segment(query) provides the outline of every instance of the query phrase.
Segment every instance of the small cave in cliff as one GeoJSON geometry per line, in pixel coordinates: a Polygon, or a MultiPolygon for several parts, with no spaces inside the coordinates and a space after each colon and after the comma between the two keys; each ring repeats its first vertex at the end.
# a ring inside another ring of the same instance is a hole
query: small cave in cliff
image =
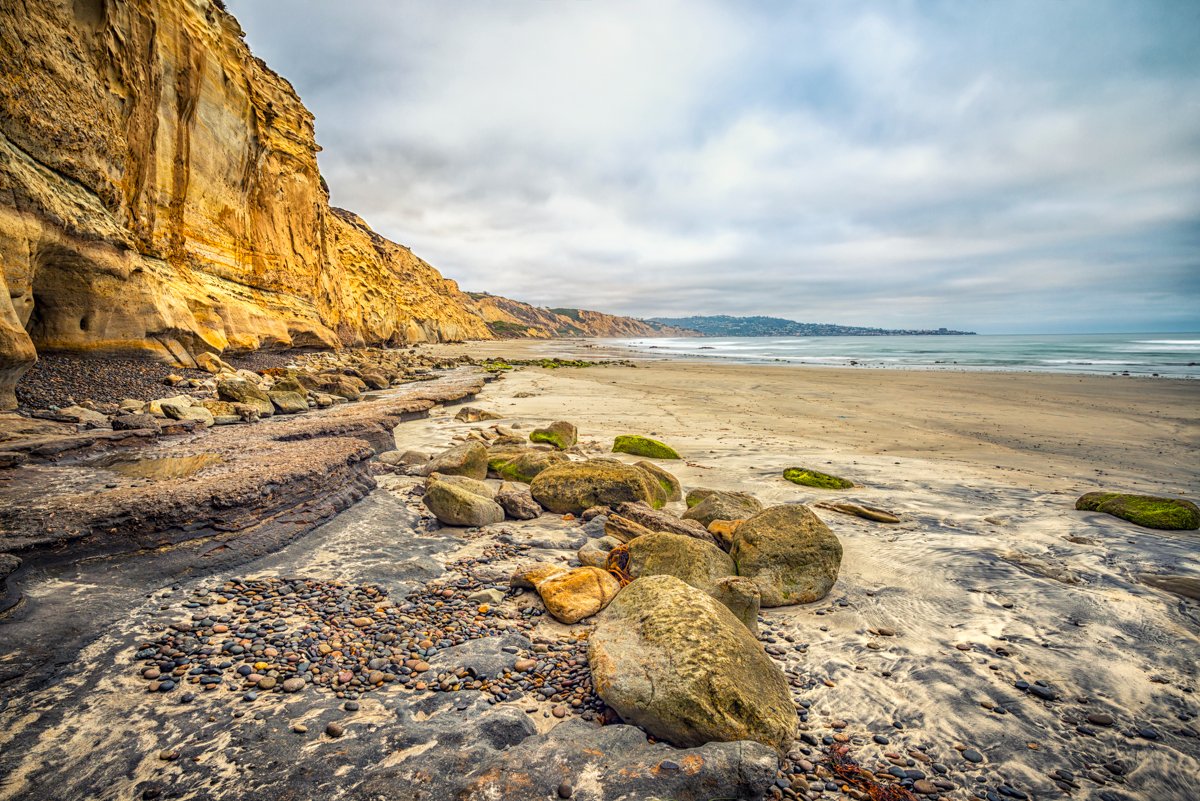
{"type": "Polygon", "coordinates": [[[33,307],[24,327],[38,350],[51,349],[90,338],[95,327],[99,301],[88,277],[94,266],[89,260],[66,248],[48,247],[39,252],[34,264],[32,288],[33,307]]]}

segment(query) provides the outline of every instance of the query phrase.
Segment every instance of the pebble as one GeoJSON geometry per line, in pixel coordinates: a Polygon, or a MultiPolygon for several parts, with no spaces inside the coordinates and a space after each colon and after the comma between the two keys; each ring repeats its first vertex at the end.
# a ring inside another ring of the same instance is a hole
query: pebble
{"type": "Polygon", "coordinates": [[[292,726],[292,731],[296,733],[301,734],[306,733],[308,730],[307,726],[301,723],[297,723],[292,726]]]}
{"type": "Polygon", "coordinates": [[[1086,718],[1088,722],[1094,725],[1108,727],[1114,725],[1115,721],[1113,717],[1106,713],[1089,713],[1086,718]]]}
{"type": "Polygon", "coordinates": [[[978,764],[983,762],[984,758],[981,753],[973,749],[966,749],[962,751],[962,757],[967,761],[978,764]]]}
{"type": "Polygon", "coordinates": [[[332,721],[325,726],[325,734],[332,738],[336,738],[341,737],[344,733],[344,727],[339,723],[335,721],[332,721]]]}
{"type": "Polygon", "coordinates": [[[351,700],[351,701],[346,701],[342,708],[346,711],[352,712],[359,711],[360,707],[359,702],[351,700]]]}
{"type": "Polygon", "coordinates": [[[560,799],[570,799],[573,795],[574,789],[571,784],[564,782],[559,785],[557,789],[557,794],[560,799]]]}

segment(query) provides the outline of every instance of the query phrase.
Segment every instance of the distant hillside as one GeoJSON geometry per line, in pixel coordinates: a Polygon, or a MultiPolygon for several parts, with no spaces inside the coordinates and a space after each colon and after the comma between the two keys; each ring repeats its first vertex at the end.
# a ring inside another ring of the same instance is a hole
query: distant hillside
{"type": "Polygon", "coordinates": [[[619,337],[699,336],[699,332],[666,325],[662,323],[612,315],[588,310],[564,308],[549,309],[486,293],[468,293],[494,336],[500,338],[619,337]]]}
{"type": "Polygon", "coordinates": [[[751,337],[784,336],[888,336],[911,335],[971,335],[976,332],[950,330],[945,328],[933,329],[889,329],[849,326],[820,323],[803,323],[781,318],[762,316],[740,317],[720,315],[716,316],[695,316],[679,318],[654,318],[646,322],[697,330],[704,336],[751,337]]]}

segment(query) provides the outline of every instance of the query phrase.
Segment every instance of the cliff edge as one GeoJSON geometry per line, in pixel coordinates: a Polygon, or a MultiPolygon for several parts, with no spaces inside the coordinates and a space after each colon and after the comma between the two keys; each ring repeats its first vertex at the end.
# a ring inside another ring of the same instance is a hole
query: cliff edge
{"type": "Polygon", "coordinates": [[[40,350],[140,353],[189,365],[198,352],[492,338],[479,312],[458,287],[405,248],[374,233],[358,216],[332,208],[316,160],[313,118],[289,84],[250,53],[236,19],[208,0],[66,0],[0,4],[0,409],[14,406],[13,386],[40,350]]]}

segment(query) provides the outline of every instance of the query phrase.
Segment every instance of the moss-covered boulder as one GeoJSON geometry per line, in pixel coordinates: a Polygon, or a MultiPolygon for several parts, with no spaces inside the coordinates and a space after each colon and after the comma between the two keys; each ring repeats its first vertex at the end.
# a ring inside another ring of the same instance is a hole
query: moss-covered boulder
{"type": "Polygon", "coordinates": [[[430,475],[436,472],[448,475],[461,475],[481,481],[486,478],[488,470],[488,452],[485,446],[477,442],[468,442],[450,448],[435,456],[422,470],[423,475],[430,475]]]}
{"type": "Polygon", "coordinates": [[[733,559],[726,553],[714,545],[692,537],[662,532],[655,532],[629,540],[625,548],[629,556],[624,569],[634,578],[656,575],[671,575],[711,595],[715,594],[717,584],[720,580],[736,575],[736,568],[733,559]]]}
{"type": "Polygon", "coordinates": [[[747,519],[734,534],[730,554],[737,566],[737,574],[753,580],[759,588],[763,608],[814,602],[826,596],[836,581],[842,556],[842,544],[825,524],[805,506],[798,504],[771,507],[747,519]]]}
{"type": "Polygon", "coordinates": [[[747,628],[727,608],[707,594],[668,574],[639,578],[626,587],[606,609],[589,639],[588,659],[596,692],[621,718],[678,747],[692,747],[715,741],[754,740],[785,753],[795,734],[797,716],[786,678],[747,628]]]}
{"type": "Polygon", "coordinates": [[[784,470],[783,477],[787,480],[798,485],[826,489],[846,489],[854,487],[854,483],[846,479],[819,471],[807,468],[794,467],[784,470]]]}
{"type": "Polygon", "coordinates": [[[650,473],[663,489],[668,503],[683,500],[682,486],[680,482],[675,476],[654,463],[645,460],[637,462],[633,465],[650,473]]]}
{"type": "Polygon", "coordinates": [[[488,449],[487,466],[490,474],[500,479],[528,484],[541,472],[552,465],[568,461],[568,456],[557,451],[537,450],[524,447],[501,446],[488,449]]]}
{"type": "Polygon", "coordinates": [[[605,608],[621,590],[619,583],[610,573],[599,568],[588,566],[570,569],[556,565],[539,564],[519,569],[512,579],[511,584],[518,587],[531,587],[537,591],[548,611],[553,617],[563,623],[572,624],[596,614],[605,608]]]}
{"type": "Polygon", "coordinates": [[[495,501],[447,481],[435,480],[430,483],[425,492],[423,500],[425,504],[438,520],[444,524],[454,526],[482,526],[502,522],[504,518],[504,511],[495,501]]]}
{"type": "Polygon", "coordinates": [[[578,442],[576,426],[566,421],[557,421],[546,427],[534,429],[530,434],[530,440],[535,443],[542,443],[549,444],[561,450],[567,450],[578,442]]]}
{"type": "Polygon", "coordinates": [[[677,460],[681,458],[675,450],[660,441],[637,435],[621,435],[615,438],[612,453],[622,453],[649,458],[677,460]]]}
{"type": "Polygon", "coordinates": [[[683,518],[697,521],[707,528],[715,520],[738,520],[747,519],[763,510],[763,505],[754,497],[744,493],[715,491],[707,494],[702,501],[691,507],[683,514],[683,518]]]}
{"type": "Polygon", "coordinates": [[[1075,505],[1076,510],[1103,512],[1129,521],[1144,527],[1165,530],[1195,530],[1200,528],[1200,508],[1193,502],[1183,499],[1122,493],[1092,492],[1079,497],[1075,505]]]}
{"type": "Polygon", "coordinates": [[[593,506],[606,505],[610,506],[629,501],[644,501],[657,508],[662,506],[662,489],[644,470],[615,460],[596,459],[582,462],[562,462],[551,466],[540,472],[531,483],[532,496],[544,507],[552,512],[580,514],[593,506]]]}

